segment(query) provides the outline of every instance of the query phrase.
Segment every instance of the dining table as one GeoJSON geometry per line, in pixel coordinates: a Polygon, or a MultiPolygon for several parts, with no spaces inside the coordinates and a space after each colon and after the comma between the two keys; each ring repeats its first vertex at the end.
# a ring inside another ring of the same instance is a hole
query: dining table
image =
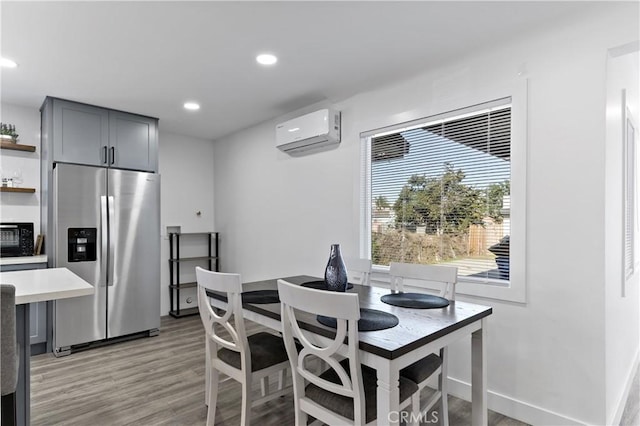
{"type": "MultiPolygon", "coordinates": [[[[430,354],[456,341],[471,337],[471,390],[472,424],[476,426],[487,425],[488,418],[487,403],[486,318],[493,313],[491,307],[461,301],[453,300],[445,307],[433,309],[421,309],[393,306],[381,301],[382,296],[392,293],[388,288],[364,285],[354,285],[346,292],[358,294],[360,308],[385,312],[398,317],[397,325],[381,330],[359,332],[359,346],[361,363],[377,370],[377,425],[395,425],[400,423],[399,374],[401,369],[430,354]]],[[[244,318],[261,324],[278,332],[282,331],[280,303],[277,299],[277,280],[281,279],[293,284],[301,285],[320,282],[320,278],[303,275],[243,283],[243,314],[244,318]],[[259,296],[245,299],[244,294],[259,296]]],[[[302,313],[299,318],[301,328],[321,339],[335,337],[335,329],[320,323],[315,315],[302,313]]],[[[226,297],[221,293],[207,291],[211,305],[226,310],[226,297]]]]}

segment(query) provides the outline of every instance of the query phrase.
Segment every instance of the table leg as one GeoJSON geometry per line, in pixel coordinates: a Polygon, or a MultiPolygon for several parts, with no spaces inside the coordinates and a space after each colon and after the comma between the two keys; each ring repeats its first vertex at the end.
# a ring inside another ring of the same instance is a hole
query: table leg
{"type": "Polygon", "coordinates": [[[482,328],[472,333],[471,356],[472,354],[472,424],[475,426],[486,426],[488,422],[487,395],[486,346],[486,319],[482,319],[481,324],[482,328]]]}
{"type": "Polygon", "coordinates": [[[391,362],[386,362],[381,365],[377,366],[377,425],[400,425],[399,388],[399,370],[393,366],[391,362]]]}
{"type": "Polygon", "coordinates": [[[30,327],[30,313],[29,304],[20,304],[16,306],[16,322],[17,342],[19,349],[19,355],[20,361],[18,375],[18,381],[16,393],[16,421],[19,426],[30,424],[30,327]]]}

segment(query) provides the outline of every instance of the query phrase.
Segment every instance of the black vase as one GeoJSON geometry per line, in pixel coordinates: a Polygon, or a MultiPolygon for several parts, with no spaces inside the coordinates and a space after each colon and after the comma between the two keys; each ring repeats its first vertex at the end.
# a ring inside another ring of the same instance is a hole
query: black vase
{"type": "Polygon", "coordinates": [[[348,280],[346,268],[342,258],[339,244],[332,244],[331,247],[330,256],[325,271],[324,279],[328,290],[335,291],[345,292],[347,288],[348,280]]]}

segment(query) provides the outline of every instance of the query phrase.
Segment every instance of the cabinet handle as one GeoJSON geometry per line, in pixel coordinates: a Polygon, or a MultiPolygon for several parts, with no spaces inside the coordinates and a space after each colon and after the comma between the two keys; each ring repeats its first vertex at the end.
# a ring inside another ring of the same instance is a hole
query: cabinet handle
{"type": "Polygon", "coordinates": [[[108,160],[107,153],[107,146],[103,146],[103,163],[106,164],[107,164],[108,160]]]}
{"type": "Polygon", "coordinates": [[[110,149],[110,157],[109,164],[112,165],[114,164],[115,160],[115,149],[116,148],[112,147],[110,149]]]}

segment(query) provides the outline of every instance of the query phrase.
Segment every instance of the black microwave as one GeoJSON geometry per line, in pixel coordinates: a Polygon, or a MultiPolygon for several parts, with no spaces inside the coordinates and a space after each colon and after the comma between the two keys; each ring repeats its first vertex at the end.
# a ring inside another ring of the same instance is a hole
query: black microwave
{"type": "Polygon", "coordinates": [[[34,255],[34,227],[33,223],[16,223],[2,222],[0,225],[0,256],[5,257],[26,256],[30,256],[34,255]]]}

